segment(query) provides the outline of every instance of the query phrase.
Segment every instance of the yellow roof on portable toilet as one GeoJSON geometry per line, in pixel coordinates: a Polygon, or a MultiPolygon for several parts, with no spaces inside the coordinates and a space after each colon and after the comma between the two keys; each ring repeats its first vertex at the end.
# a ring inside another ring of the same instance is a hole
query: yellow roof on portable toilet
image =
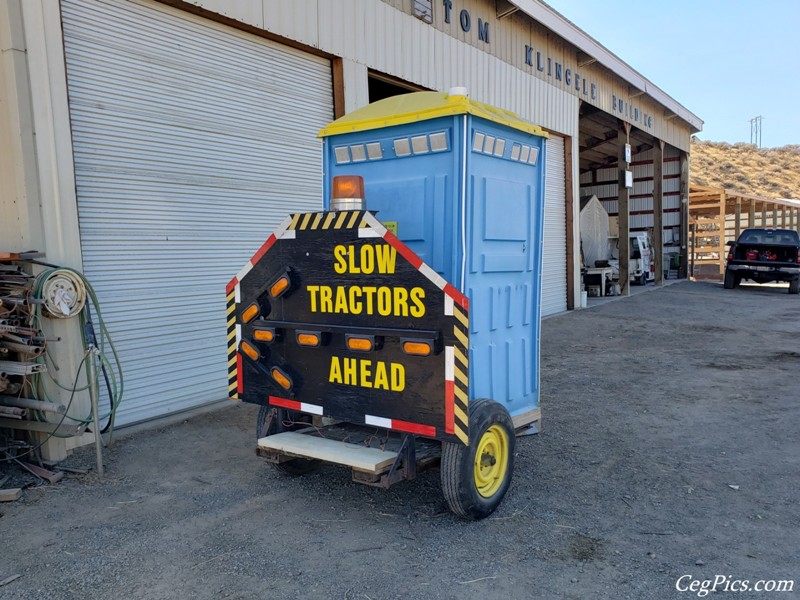
{"type": "Polygon", "coordinates": [[[373,103],[352,112],[334,121],[320,131],[317,137],[324,137],[411,123],[446,116],[469,114],[529,133],[548,137],[547,133],[540,127],[525,120],[514,113],[472,100],[466,95],[452,95],[442,92],[415,92],[391,97],[373,103]]]}

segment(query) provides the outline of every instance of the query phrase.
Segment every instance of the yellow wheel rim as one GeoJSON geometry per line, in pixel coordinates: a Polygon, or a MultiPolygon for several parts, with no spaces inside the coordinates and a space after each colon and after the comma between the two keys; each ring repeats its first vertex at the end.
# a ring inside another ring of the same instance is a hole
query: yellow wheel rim
{"type": "Polygon", "coordinates": [[[484,432],[478,443],[474,461],[474,480],[478,493],[485,498],[493,496],[501,487],[505,479],[508,466],[509,454],[509,440],[505,431],[500,425],[493,425],[484,432]]]}

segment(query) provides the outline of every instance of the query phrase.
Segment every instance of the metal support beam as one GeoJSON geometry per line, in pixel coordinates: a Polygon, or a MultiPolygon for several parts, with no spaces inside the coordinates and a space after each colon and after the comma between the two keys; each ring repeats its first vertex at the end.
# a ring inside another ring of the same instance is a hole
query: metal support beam
{"type": "Polygon", "coordinates": [[[629,142],[631,125],[620,120],[618,132],[618,174],[619,178],[618,207],[619,230],[618,247],[620,292],[622,296],[630,296],[630,275],[629,271],[630,253],[629,190],[625,185],[625,172],[629,169],[629,164],[626,159],[626,146],[629,142]]]}
{"type": "Polygon", "coordinates": [[[517,12],[520,9],[506,0],[499,0],[497,3],[497,18],[502,19],[511,15],[517,12]]]}
{"type": "Polygon", "coordinates": [[[664,141],[659,139],[653,150],[653,164],[654,168],[653,181],[653,242],[655,281],[656,286],[663,285],[663,271],[664,269],[663,260],[663,165],[664,141]]]}

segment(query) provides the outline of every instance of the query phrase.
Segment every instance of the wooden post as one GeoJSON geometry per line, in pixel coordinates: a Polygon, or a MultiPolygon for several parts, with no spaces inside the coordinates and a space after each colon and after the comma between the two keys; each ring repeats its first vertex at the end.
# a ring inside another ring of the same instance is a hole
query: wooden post
{"type": "MultiPolygon", "coordinates": [[[[575,267],[574,263],[575,257],[575,252],[573,236],[574,219],[573,216],[574,205],[572,169],[573,164],[572,137],[564,137],[566,179],[565,184],[565,197],[566,248],[567,294],[566,304],[569,311],[575,309],[575,267]]],[[[600,283],[605,286],[605,281],[600,283]]]]}
{"type": "Polygon", "coordinates": [[[782,214],[781,220],[782,224],[782,228],[786,228],[787,222],[787,215],[786,206],[784,205],[781,210],[782,214]]]}
{"type": "Polygon", "coordinates": [[[719,271],[720,275],[724,275],[725,269],[726,245],[726,202],[727,200],[724,188],[720,193],[719,202],[719,233],[718,237],[719,267],[719,271]]]}
{"type": "Polygon", "coordinates": [[[751,228],[755,227],[755,201],[751,199],[749,200],[748,215],[748,228],[751,228]]]}
{"type": "Polygon", "coordinates": [[[628,144],[631,125],[620,120],[618,131],[617,141],[618,149],[618,175],[619,179],[618,192],[618,213],[619,225],[618,250],[620,295],[625,296],[630,296],[630,275],[629,271],[630,251],[629,194],[629,190],[625,185],[625,172],[629,169],[629,164],[626,159],[626,144],[628,144]]]}
{"type": "Polygon", "coordinates": [[[680,188],[681,210],[681,226],[680,230],[681,242],[681,258],[679,274],[679,278],[686,278],[688,273],[688,248],[689,226],[689,154],[684,151],[680,151],[680,188]]]}
{"type": "Polygon", "coordinates": [[[778,228],[778,209],[777,204],[773,203],[772,220],[772,228],[778,228]]]}
{"type": "Polygon", "coordinates": [[[768,227],[767,218],[768,211],[767,208],[767,204],[766,202],[762,202],[761,219],[761,225],[764,229],[768,227]]]}
{"type": "Polygon", "coordinates": [[[735,209],[735,239],[739,239],[738,238],[741,232],[741,198],[736,198],[735,209]]]}
{"type": "Polygon", "coordinates": [[[340,58],[334,58],[332,61],[332,77],[334,118],[337,119],[345,115],[345,101],[344,78],[344,73],[343,60],[340,58]]]}
{"type": "Polygon", "coordinates": [[[655,285],[659,286],[663,284],[663,271],[664,269],[663,260],[663,155],[665,141],[659,140],[653,149],[653,165],[654,169],[653,176],[653,247],[651,250],[654,254],[655,285]]]}

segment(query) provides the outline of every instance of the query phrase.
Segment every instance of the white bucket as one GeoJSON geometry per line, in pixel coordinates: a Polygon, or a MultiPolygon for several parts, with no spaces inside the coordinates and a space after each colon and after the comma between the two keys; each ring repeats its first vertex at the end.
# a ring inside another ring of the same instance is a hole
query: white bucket
{"type": "Polygon", "coordinates": [[[588,292],[586,291],[581,291],[581,308],[587,308],[588,306],[588,292]]]}

